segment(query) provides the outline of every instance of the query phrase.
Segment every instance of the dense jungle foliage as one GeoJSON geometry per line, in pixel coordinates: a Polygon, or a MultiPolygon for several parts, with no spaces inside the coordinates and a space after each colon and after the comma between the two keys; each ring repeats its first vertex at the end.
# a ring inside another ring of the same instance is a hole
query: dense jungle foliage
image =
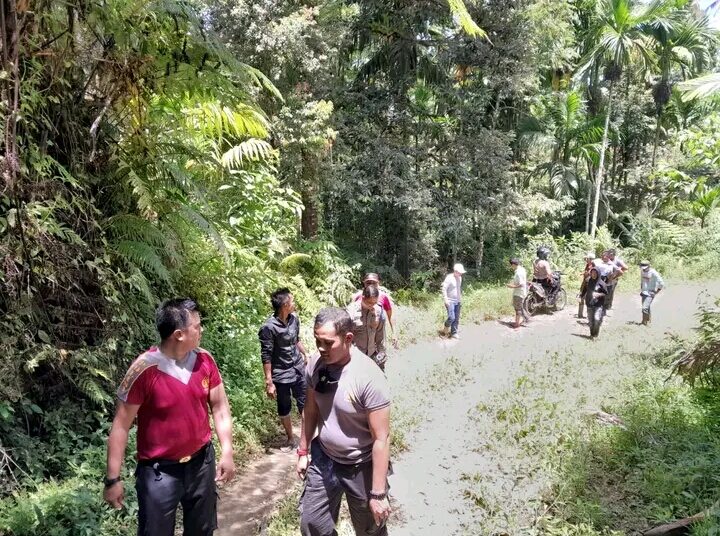
{"type": "Polygon", "coordinates": [[[689,0],[493,0],[486,1],[202,0],[0,0],[0,144],[0,534],[128,534],[134,522],[134,507],[119,515],[100,505],[100,486],[115,386],[133,357],[154,341],[153,311],[160,300],[175,295],[192,295],[204,306],[205,344],[218,358],[233,409],[237,450],[243,456],[276,430],[271,405],[264,397],[256,340],[257,328],[269,311],[268,294],[280,284],[293,289],[305,324],[322,304],[344,304],[363,270],[380,271],[388,287],[436,290],[439,276],[456,260],[466,263],[474,277],[492,281],[504,278],[509,254],[529,256],[539,242],[552,244],[558,264],[573,267],[586,249],[619,243],[630,261],[645,255],[678,277],[708,277],[720,267],[720,128],[712,76],[680,84],[717,70],[717,36],[706,13],[689,0]]]}

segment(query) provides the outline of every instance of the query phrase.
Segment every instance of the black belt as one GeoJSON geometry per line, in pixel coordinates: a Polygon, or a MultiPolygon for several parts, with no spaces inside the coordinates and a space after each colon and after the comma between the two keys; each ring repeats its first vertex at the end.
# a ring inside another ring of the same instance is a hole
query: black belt
{"type": "Polygon", "coordinates": [[[161,466],[177,464],[185,464],[201,456],[204,456],[208,448],[212,442],[208,442],[197,451],[191,455],[183,457],[178,460],[168,459],[161,459],[157,458],[138,461],[138,465],[147,466],[153,466],[157,464],[161,466]]]}

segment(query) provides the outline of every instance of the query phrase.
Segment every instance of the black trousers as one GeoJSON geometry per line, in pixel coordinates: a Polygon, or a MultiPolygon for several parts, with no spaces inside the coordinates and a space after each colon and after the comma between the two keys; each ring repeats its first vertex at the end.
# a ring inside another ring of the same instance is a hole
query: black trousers
{"type": "Polygon", "coordinates": [[[136,470],[136,485],[139,507],[138,536],[174,536],[177,506],[182,503],[183,515],[184,536],[211,536],[217,527],[217,490],[215,482],[215,452],[211,442],[202,454],[185,463],[139,463],[136,470]]]}

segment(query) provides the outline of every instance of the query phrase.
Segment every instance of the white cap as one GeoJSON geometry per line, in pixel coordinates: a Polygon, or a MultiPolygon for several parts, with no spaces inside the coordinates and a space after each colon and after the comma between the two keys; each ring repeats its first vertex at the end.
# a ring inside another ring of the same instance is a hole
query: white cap
{"type": "Polygon", "coordinates": [[[464,267],[461,263],[456,263],[453,268],[454,271],[459,273],[462,274],[466,273],[466,271],[464,267]]]}

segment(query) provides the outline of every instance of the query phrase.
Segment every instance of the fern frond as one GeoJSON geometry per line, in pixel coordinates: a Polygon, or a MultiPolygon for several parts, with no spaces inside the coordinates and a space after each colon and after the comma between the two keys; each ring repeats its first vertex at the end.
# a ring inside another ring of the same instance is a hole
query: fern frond
{"type": "Polygon", "coordinates": [[[142,242],[128,240],[124,240],[112,245],[115,251],[123,260],[129,264],[139,268],[144,271],[149,271],[168,284],[172,285],[171,275],[160,257],[154,249],[146,243],[142,242]]]}
{"type": "Polygon", "coordinates": [[[281,260],[278,267],[280,271],[292,275],[299,273],[304,270],[307,271],[312,271],[312,257],[309,255],[301,253],[295,253],[286,257],[281,260]]]}
{"type": "Polygon", "coordinates": [[[221,162],[224,167],[231,169],[241,167],[245,162],[254,161],[269,160],[275,155],[275,151],[271,145],[263,140],[255,139],[249,139],[233,147],[222,155],[221,162]]]}
{"type": "Polygon", "coordinates": [[[215,226],[201,214],[188,205],[178,205],[176,208],[178,214],[187,222],[199,228],[212,242],[223,257],[226,263],[229,263],[229,256],[225,242],[215,226]]]}
{"type": "Polygon", "coordinates": [[[187,109],[187,122],[189,127],[198,130],[219,140],[228,136],[240,138],[250,137],[255,138],[268,138],[268,122],[262,112],[255,108],[246,104],[237,104],[233,107],[224,106],[217,102],[204,102],[187,109]]]}
{"type": "Polygon", "coordinates": [[[160,247],[167,243],[167,237],[154,223],[133,214],[119,214],[110,218],[105,225],[106,232],[113,238],[120,240],[128,240],[138,242],[144,242],[156,247],[160,247]]]}

